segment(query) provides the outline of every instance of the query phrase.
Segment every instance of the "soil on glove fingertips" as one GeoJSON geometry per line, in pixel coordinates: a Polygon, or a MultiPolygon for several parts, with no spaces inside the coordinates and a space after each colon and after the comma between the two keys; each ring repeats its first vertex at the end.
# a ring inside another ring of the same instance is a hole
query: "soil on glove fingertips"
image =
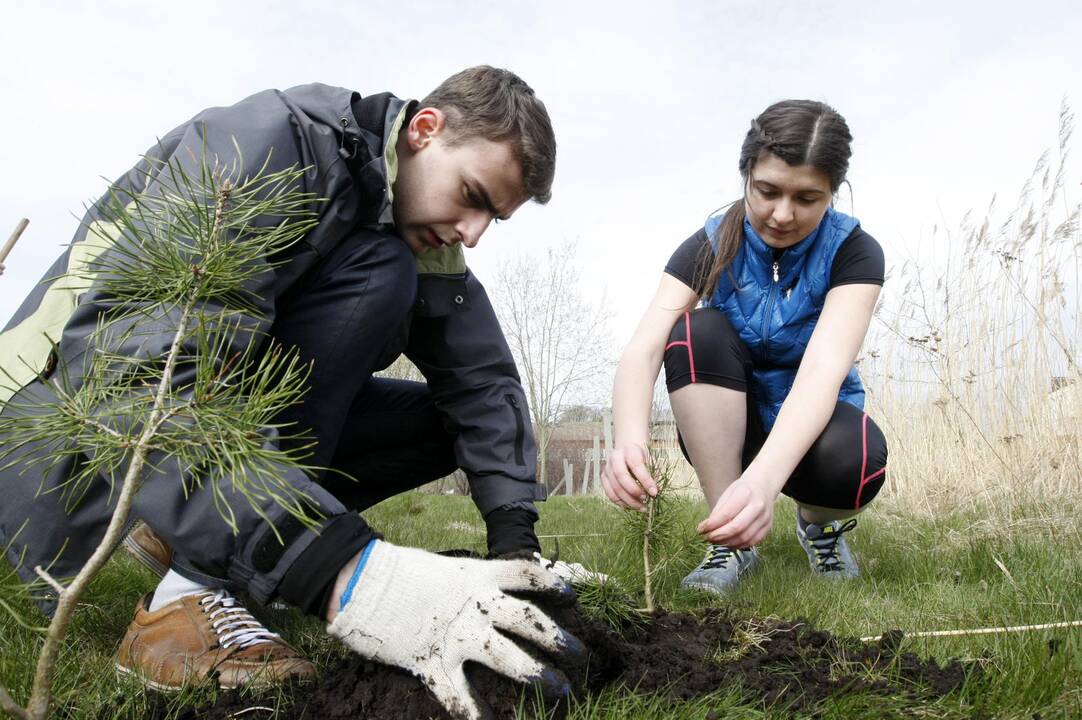
{"type": "MultiPolygon", "coordinates": [[[[736,617],[724,610],[713,610],[700,617],[659,611],[645,623],[617,634],[601,621],[588,620],[577,606],[548,611],[559,624],[582,640],[590,652],[587,672],[569,672],[577,695],[619,685],[643,694],[659,693],[673,701],[689,700],[720,690],[736,689],[754,706],[809,711],[826,698],[858,692],[893,696],[892,707],[911,705],[915,709],[959,688],[968,674],[978,671],[953,660],[941,666],[935,661],[896,651],[903,634],[897,631],[885,634],[878,643],[865,643],[832,635],[801,621],[736,617]]],[[[277,716],[291,720],[354,718],[393,720],[449,717],[418,680],[404,672],[352,656],[324,669],[316,685],[302,686],[292,693],[293,705],[277,716]]],[[[521,707],[530,707],[532,692],[480,666],[467,670],[478,696],[491,707],[497,718],[514,718],[521,707]]],[[[181,720],[224,720],[253,707],[278,705],[272,700],[261,702],[249,693],[226,692],[212,705],[181,714],[181,720]]],[[[545,717],[562,717],[567,708],[550,710],[545,717]]],[[[263,717],[253,712],[239,717],[263,717]]]]}

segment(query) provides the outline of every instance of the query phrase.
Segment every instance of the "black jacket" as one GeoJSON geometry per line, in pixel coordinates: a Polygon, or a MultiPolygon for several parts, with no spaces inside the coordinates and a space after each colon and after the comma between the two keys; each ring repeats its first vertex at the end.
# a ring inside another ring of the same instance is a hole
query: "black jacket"
{"type": "MultiPolygon", "coordinates": [[[[266,90],[229,107],[209,108],[163,136],[139,163],[115,182],[112,189],[135,193],[159,192],[153,160],[171,159],[194,173],[203,157],[256,169],[267,159],[269,173],[296,165],[305,168],[299,189],[326,200],[317,204],[318,224],[301,240],[256,276],[248,288],[262,303],[244,325],[254,333],[267,331],[274,319],[275,305],[322,256],[361,228],[394,232],[388,177],[398,131],[409,114],[410,104],[387,93],[364,98],[348,90],[313,83],[284,91],[266,90]]],[[[510,351],[483,288],[466,267],[459,247],[417,257],[417,300],[396,338],[388,338],[387,365],[403,350],[425,375],[436,403],[456,437],[456,458],[469,479],[473,496],[482,515],[510,503],[526,504],[544,497],[544,489],[535,482],[535,447],[521,384],[510,351]]],[[[48,395],[47,385],[35,380],[38,372],[57,366],[77,369],[108,298],[61,277],[108,247],[118,234],[102,216],[108,194],[89,209],[72,243],[23,303],[0,336],[0,412],[16,407],[20,398],[48,395]]],[[[0,545],[9,547],[9,558],[25,580],[34,580],[33,567],[57,559],[53,575],[74,574],[105,531],[110,503],[108,483],[90,489],[75,510],[64,509],[60,495],[39,492],[57,487],[71,474],[73,460],[52,465],[46,474],[23,475],[21,463],[0,470],[0,545]]],[[[192,574],[208,583],[227,578],[261,602],[269,599],[292,563],[316,537],[311,531],[296,532],[272,561],[258,559],[260,544],[267,536],[267,522],[243,500],[232,506],[240,532],[207,532],[184,556],[200,559],[192,574]]],[[[332,495],[298,471],[290,482],[310,495],[331,524],[349,512],[332,495]]],[[[166,355],[174,331],[165,322],[160,332],[139,326],[140,353],[166,355]]],[[[270,504],[262,510],[277,524],[286,524],[286,513],[270,504]]],[[[159,467],[180,485],[184,471],[165,462],[159,467]]],[[[29,461],[41,448],[25,447],[14,456],[29,461]]]]}

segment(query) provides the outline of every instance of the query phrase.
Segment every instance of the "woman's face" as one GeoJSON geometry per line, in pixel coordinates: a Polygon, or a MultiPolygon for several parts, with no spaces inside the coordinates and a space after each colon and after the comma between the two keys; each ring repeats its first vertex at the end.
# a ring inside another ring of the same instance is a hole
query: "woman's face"
{"type": "Polygon", "coordinates": [[[768,246],[779,249],[787,248],[800,242],[814,230],[822,219],[831,202],[832,194],[829,178],[817,169],[809,165],[791,166],[774,154],[767,152],[762,155],[749,173],[745,197],[746,214],[753,228],[768,246]]]}

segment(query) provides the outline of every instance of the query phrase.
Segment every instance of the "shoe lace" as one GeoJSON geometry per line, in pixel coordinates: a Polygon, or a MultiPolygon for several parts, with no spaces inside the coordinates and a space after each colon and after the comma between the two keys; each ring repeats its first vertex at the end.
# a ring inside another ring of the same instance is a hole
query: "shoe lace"
{"type": "Polygon", "coordinates": [[[228,648],[235,645],[241,649],[263,642],[279,638],[278,634],[270,631],[251,615],[249,611],[237,602],[236,598],[223,589],[207,594],[200,598],[199,603],[204,613],[208,615],[211,627],[218,636],[221,647],[228,648]]]}
{"type": "Polygon", "coordinates": [[[711,544],[708,547],[705,559],[701,567],[704,569],[716,569],[725,567],[730,559],[736,555],[739,550],[727,546],[711,544]]]}
{"type": "Polygon", "coordinates": [[[838,554],[838,549],[842,534],[852,530],[857,526],[857,520],[853,518],[840,525],[829,524],[822,527],[822,534],[815,538],[808,538],[808,542],[815,549],[817,565],[825,572],[842,571],[841,559],[838,554]]]}

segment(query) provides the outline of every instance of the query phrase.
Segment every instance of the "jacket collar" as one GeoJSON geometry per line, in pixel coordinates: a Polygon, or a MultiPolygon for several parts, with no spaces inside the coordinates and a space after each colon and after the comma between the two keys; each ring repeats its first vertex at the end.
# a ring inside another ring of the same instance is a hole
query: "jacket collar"
{"type": "MultiPolygon", "coordinates": [[[[377,212],[366,222],[393,225],[393,188],[398,169],[396,146],[399,133],[417,108],[417,101],[404,101],[388,93],[381,93],[364,98],[353,92],[350,104],[350,117],[356,121],[354,135],[349,135],[353,122],[344,128],[343,142],[349,144],[356,138],[356,152],[351,153],[347,159],[351,173],[365,198],[375,199],[378,192],[381,196],[377,212]]],[[[462,247],[456,246],[422,253],[416,256],[417,270],[420,275],[458,275],[467,271],[462,247]]]]}
{"type": "Polygon", "coordinates": [[[363,206],[372,208],[371,213],[366,213],[365,223],[388,225],[393,224],[393,185],[398,169],[395,147],[399,132],[416,105],[416,101],[402,100],[389,93],[381,93],[363,98],[357,93],[352,93],[339,121],[341,137],[339,153],[346,162],[364,200],[363,206]]]}

